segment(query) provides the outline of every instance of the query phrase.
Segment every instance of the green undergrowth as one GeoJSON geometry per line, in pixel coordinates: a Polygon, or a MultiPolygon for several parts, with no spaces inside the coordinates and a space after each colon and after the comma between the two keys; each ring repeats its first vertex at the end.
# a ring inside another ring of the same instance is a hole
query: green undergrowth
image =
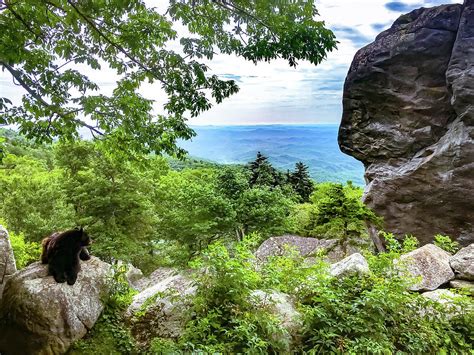
{"type": "Polygon", "coordinates": [[[190,353],[209,354],[245,353],[254,354],[280,353],[343,354],[473,354],[474,332],[473,299],[460,293],[450,306],[442,305],[408,290],[409,285],[417,280],[409,278],[401,272],[401,265],[394,262],[400,255],[416,248],[418,244],[414,238],[408,238],[402,244],[389,234],[385,234],[388,252],[377,255],[366,253],[371,272],[367,275],[336,278],[330,276],[329,267],[320,253],[309,263],[290,249],[285,257],[273,257],[263,264],[255,261],[250,242],[245,240],[229,248],[221,243],[212,243],[194,263],[197,291],[191,302],[182,336],[178,339],[153,338],[146,349],[138,350],[119,313],[130,303],[132,292],[119,289],[111,299],[104,314],[87,338],[75,344],[74,354],[99,353],[113,354],[117,353],[176,354],[190,353]],[[298,331],[290,334],[278,317],[266,308],[259,307],[252,293],[257,290],[268,292],[278,291],[291,295],[291,299],[300,316],[296,322],[298,331]]]}
{"type": "Polygon", "coordinates": [[[166,339],[154,339],[150,350],[153,354],[186,352],[209,353],[283,353],[291,351],[295,353],[374,354],[412,354],[416,353],[471,354],[474,340],[473,299],[462,295],[456,296],[452,306],[441,305],[407,289],[410,284],[419,280],[408,277],[402,272],[403,264],[394,262],[402,254],[415,249],[418,244],[415,238],[409,237],[401,244],[390,234],[386,234],[388,252],[377,255],[366,253],[371,272],[363,276],[355,276],[339,279],[329,276],[329,266],[319,254],[312,263],[305,262],[298,254],[290,251],[286,257],[273,257],[264,265],[256,266],[246,243],[241,243],[232,251],[219,244],[212,245],[197,264],[205,273],[198,278],[199,286],[190,320],[187,324],[183,337],[176,342],[166,339]],[[278,319],[262,310],[255,310],[249,301],[251,293],[256,289],[281,291],[293,296],[294,303],[301,315],[300,333],[287,336],[278,319]]]}

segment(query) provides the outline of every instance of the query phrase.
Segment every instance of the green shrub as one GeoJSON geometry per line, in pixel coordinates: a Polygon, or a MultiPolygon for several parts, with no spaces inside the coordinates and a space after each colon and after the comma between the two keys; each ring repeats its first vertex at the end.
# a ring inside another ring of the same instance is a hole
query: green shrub
{"type": "Polygon", "coordinates": [[[448,252],[453,254],[457,252],[458,251],[460,247],[458,242],[452,240],[449,236],[445,236],[440,234],[437,234],[434,238],[434,244],[444,250],[448,252]]]}
{"type": "Polygon", "coordinates": [[[156,338],[152,340],[150,347],[147,353],[150,354],[171,355],[177,354],[181,353],[178,346],[174,341],[167,339],[156,338]]]}
{"type": "Polygon", "coordinates": [[[251,293],[262,285],[262,279],[253,262],[254,257],[245,241],[237,244],[231,252],[220,243],[212,244],[199,260],[192,265],[198,270],[196,279],[198,287],[191,313],[192,317],[188,323],[182,341],[184,351],[195,351],[209,353],[261,353],[285,351],[289,346],[285,342],[284,329],[280,327],[278,320],[273,316],[253,305],[250,299],[251,293]]]}

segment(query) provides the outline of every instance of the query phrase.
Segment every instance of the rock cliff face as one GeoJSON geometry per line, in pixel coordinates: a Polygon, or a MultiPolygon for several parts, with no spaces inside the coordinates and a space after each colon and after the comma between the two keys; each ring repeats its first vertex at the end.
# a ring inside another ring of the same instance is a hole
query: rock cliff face
{"type": "Polygon", "coordinates": [[[474,242],[474,0],[466,0],[464,4],[445,5],[427,9],[422,8],[400,17],[390,28],[379,35],[374,42],[358,51],[354,59],[345,82],[343,102],[343,115],[339,133],[339,143],[341,150],[364,163],[367,186],[364,197],[367,204],[384,217],[386,230],[401,236],[412,234],[419,238],[422,243],[429,243],[437,233],[450,235],[464,245],[474,242]]]}

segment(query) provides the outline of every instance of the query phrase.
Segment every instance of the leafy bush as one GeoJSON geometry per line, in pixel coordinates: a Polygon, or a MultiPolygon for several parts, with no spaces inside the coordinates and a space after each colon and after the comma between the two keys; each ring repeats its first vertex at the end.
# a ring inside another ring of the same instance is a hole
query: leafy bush
{"type": "Polygon", "coordinates": [[[458,251],[460,247],[458,242],[457,241],[453,241],[449,236],[445,236],[440,234],[437,234],[434,238],[434,244],[444,250],[448,252],[453,254],[457,252],[458,251]]]}
{"type": "Polygon", "coordinates": [[[193,266],[198,269],[197,278],[198,289],[192,310],[192,318],[188,323],[182,341],[185,350],[209,353],[260,353],[284,351],[289,348],[284,339],[284,331],[275,317],[259,309],[251,302],[251,293],[260,286],[262,280],[253,263],[253,255],[245,242],[237,244],[232,254],[220,243],[213,244],[193,266]]]}
{"type": "Polygon", "coordinates": [[[427,299],[419,294],[407,291],[408,284],[416,281],[395,270],[394,261],[403,253],[414,249],[416,245],[414,237],[407,237],[402,245],[390,234],[385,234],[389,252],[378,255],[367,255],[371,273],[363,277],[357,276],[340,279],[324,279],[321,275],[322,269],[315,275],[306,276],[306,280],[311,280],[311,287],[303,287],[308,281],[301,279],[300,289],[309,291],[299,296],[304,317],[303,341],[302,350],[315,353],[468,353],[474,338],[474,316],[472,299],[462,297],[447,311],[446,306],[427,299]]]}

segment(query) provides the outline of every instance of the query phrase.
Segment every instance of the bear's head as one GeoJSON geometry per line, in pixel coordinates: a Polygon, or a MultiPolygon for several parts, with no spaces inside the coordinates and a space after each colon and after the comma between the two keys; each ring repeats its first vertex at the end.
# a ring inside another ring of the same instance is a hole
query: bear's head
{"type": "Polygon", "coordinates": [[[76,235],[80,238],[80,242],[81,246],[85,247],[90,245],[92,242],[89,236],[83,229],[83,227],[79,227],[81,228],[76,228],[76,229],[79,233],[76,235]]]}

